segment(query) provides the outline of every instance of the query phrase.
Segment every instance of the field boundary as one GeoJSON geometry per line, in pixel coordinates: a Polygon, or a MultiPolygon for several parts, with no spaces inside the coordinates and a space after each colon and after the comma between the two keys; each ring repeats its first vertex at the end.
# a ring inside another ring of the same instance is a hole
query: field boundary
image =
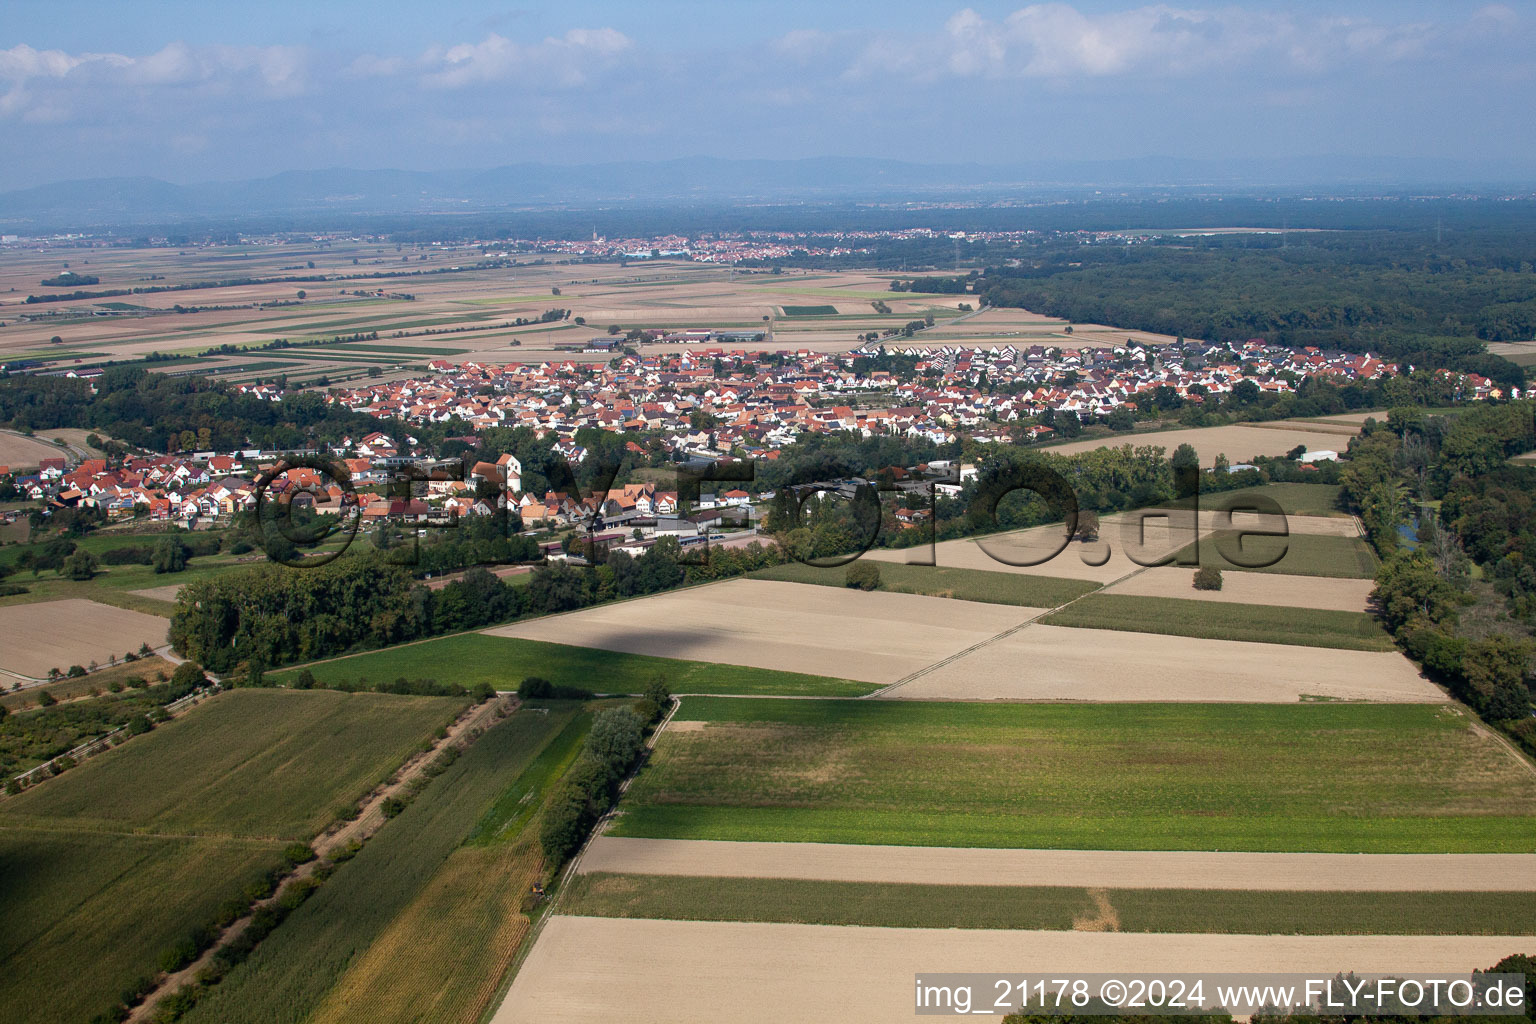
{"type": "MultiPolygon", "coordinates": [[[[427,769],[436,755],[462,738],[468,737],[465,747],[479,738],[474,731],[479,726],[482,732],[496,724],[495,713],[502,705],[502,698],[498,697],[468,709],[446,728],[446,734],[429,747],[410,756],[396,769],[389,782],[376,788],[362,803],[358,815],[339,828],[323,831],[309,844],[316,854],[315,858],[297,867],[281,879],[268,897],[253,903],[244,915],[224,928],[212,944],[190,964],[180,970],[160,978],[153,989],[128,1013],[127,1022],[144,1022],[152,1019],[154,1009],[162,999],[186,986],[198,984],[197,977],[219,951],[239,937],[250,923],[256,911],[277,904],[297,884],[311,877],[325,858],[352,841],[366,842],[388,822],[381,808],[384,802],[404,790],[427,769]]],[[[514,712],[517,698],[512,698],[514,712]]]]}
{"type": "Polygon", "coordinates": [[[872,693],[856,699],[881,699],[898,689],[927,675],[993,644],[1008,638],[1035,624],[1047,616],[1054,614],[1093,594],[1119,584],[1145,571],[1148,566],[1139,567],[1111,581],[1053,608],[1044,609],[1023,622],[951,655],[915,671],[872,693]]]}

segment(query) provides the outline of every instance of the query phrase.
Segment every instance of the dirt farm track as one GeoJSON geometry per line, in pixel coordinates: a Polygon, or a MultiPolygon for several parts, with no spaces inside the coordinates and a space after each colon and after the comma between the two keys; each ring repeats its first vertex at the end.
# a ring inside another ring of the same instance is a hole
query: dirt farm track
{"type": "Polygon", "coordinates": [[[787,1024],[890,1022],[913,1018],[913,978],[922,972],[1050,971],[1152,973],[1164,971],[1294,971],[1424,972],[1481,969],[1530,944],[1529,936],[1280,936],[840,927],[790,924],[693,922],[556,916],[549,921],[491,1024],[584,1024],[596,1020],[675,1024],[775,1021],[787,1024]]]}

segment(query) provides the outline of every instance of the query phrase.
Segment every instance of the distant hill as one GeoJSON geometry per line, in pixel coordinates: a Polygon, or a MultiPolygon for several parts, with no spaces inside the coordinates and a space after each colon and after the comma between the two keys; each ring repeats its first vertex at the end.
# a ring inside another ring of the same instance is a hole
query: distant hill
{"type": "Polygon", "coordinates": [[[581,165],[517,164],[485,170],[420,171],[335,169],[286,171],[262,178],[180,185],[148,177],[77,179],[0,193],[0,224],[17,227],[78,228],[188,220],[289,216],[318,212],[350,214],[401,214],[499,211],[545,207],[584,207],[606,204],[661,204],[982,198],[1120,189],[1350,189],[1525,184],[1536,182],[1536,166],[1516,168],[1447,160],[1407,161],[1345,157],[1209,160],[1160,157],[1106,161],[1046,161],[1017,165],[931,164],[861,158],[769,160],[706,157],[644,162],[615,162],[581,165]]]}

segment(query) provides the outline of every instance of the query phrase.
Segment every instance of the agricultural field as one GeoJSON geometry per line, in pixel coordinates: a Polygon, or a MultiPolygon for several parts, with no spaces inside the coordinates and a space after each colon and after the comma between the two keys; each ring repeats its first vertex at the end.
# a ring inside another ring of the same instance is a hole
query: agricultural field
{"type": "Polygon", "coordinates": [[[1531,942],[1529,935],[1469,936],[1148,934],[1134,932],[840,927],[773,923],[640,920],[563,916],[550,920],[491,1024],[573,1024],[617,1017],[696,1024],[722,1020],[722,1008],[772,1006],[774,1019],[799,1024],[827,1020],[827,1007],[838,1007],[838,1020],[858,1024],[905,1019],[913,1013],[912,978],[942,963],[946,971],[984,973],[998,970],[997,964],[1043,964],[1070,969],[1133,973],[1185,972],[1193,962],[1210,971],[1292,971],[1343,970],[1402,973],[1484,969],[1531,942]],[[656,977],[687,978],[688,984],[657,985],[656,977]],[[794,966],[794,985],[785,985],[785,965],[794,966]]]}
{"type": "MultiPolygon", "coordinates": [[[[1441,703],[1447,696],[1425,678],[1405,656],[1394,651],[1356,651],[1314,646],[1277,648],[1276,644],[1100,629],[1089,629],[1035,623],[953,660],[935,665],[881,695],[912,700],[1153,701],[1276,703],[1331,700],[1441,703]]],[[[1241,606],[1209,604],[1202,608],[1222,609],[1241,606]]]]}
{"type": "Polygon", "coordinates": [[[1393,640],[1376,618],[1364,612],[1188,600],[1182,598],[1135,596],[1120,594],[1092,594],[1041,619],[1048,625],[1154,633],[1210,639],[1384,652],[1394,650],[1393,640]]]}
{"type": "Polygon", "coordinates": [[[1375,581],[1368,579],[1293,576],[1277,573],[1224,572],[1220,590],[1198,590],[1193,587],[1193,569],[1169,566],[1150,568],[1105,588],[1104,594],[1288,607],[1362,613],[1368,609],[1375,581]]]}
{"type": "Polygon", "coordinates": [[[599,874],[836,881],[904,885],[961,883],[986,887],[1069,887],[1135,890],[1251,890],[1259,878],[1267,892],[1536,892],[1536,854],[1350,854],[1008,849],[967,847],[889,846],[639,839],[605,835],[595,839],[578,865],[581,872],[599,874]]]}
{"type": "MultiPolygon", "coordinates": [[[[1199,565],[1229,570],[1311,576],[1363,579],[1373,578],[1380,564],[1370,547],[1364,540],[1354,536],[1336,536],[1294,533],[1288,537],[1242,536],[1235,531],[1215,533],[1199,542],[1199,565]]],[[[1179,562],[1193,564],[1195,553],[1191,547],[1181,550],[1176,557],[1179,562]]]]}
{"type": "Polygon", "coordinates": [[[765,343],[739,346],[844,352],[860,344],[859,335],[933,317],[934,325],[909,339],[892,339],[892,349],[946,344],[1103,347],[1134,341],[1157,345],[1173,341],[1171,337],[1092,324],[1074,324],[1019,309],[960,310],[975,296],[890,291],[892,273],[797,271],[773,274],[661,259],[634,265],[542,262],[536,254],[513,254],[517,265],[476,269],[483,252],[477,246],[336,243],[320,246],[295,241],[286,245],[208,247],[184,253],[126,248],[93,253],[86,272],[101,279],[89,291],[178,285],[178,290],[23,306],[26,295],[59,292],[37,282],[59,268],[49,255],[8,260],[0,272],[0,363],[36,358],[57,369],[88,366],[109,359],[124,363],[158,353],[180,357],[156,368],[198,370],[239,382],[282,373],[300,384],[326,377],[332,384],[363,378],[375,367],[384,381],[406,377],[434,358],[471,358],[488,361],[607,360],[607,353],[581,351],[587,340],[609,327],[671,330],[699,328],[764,331],[765,343]],[[570,319],[535,323],[551,308],[570,309],[570,319]],[[279,338],[292,343],[288,348],[263,348],[279,338]]]}
{"type": "Polygon", "coordinates": [[[98,696],[109,689],[113,683],[124,684],[136,677],[152,683],[169,679],[175,666],[157,654],[128,662],[124,662],[78,677],[65,679],[56,683],[28,687],[23,690],[10,690],[0,696],[0,705],[13,712],[38,705],[42,694],[46,693],[56,701],[64,702],[90,696],[98,696]]]}
{"type": "Polygon", "coordinates": [[[1026,621],[1029,610],[980,604],[969,605],[965,617],[956,617],[947,599],[904,594],[840,590],[764,580],[738,579],[492,628],[490,634],[580,644],[603,649],[825,675],[885,684],[1026,621]]]}
{"type": "Polygon", "coordinates": [[[40,438],[29,437],[9,431],[0,431],[0,466],[6,466],[15,472],[25,469],[36,469],[42,459],[62,457],[68,455],[65,450],[54,444],[40,438]]]}
{"type": "Polygon", "coordinates": [[[1182,705],[1094,704],[1006,705],[686,698],[676,718],[706,722],[706,728],[664,733],[655,754],[630,791],[612,834],[653,838],[1035,848],[1413,853],[1449,852],[1536,853],[1536,776],[1456,707],[1443,705],[1182,705]]]}
{"type": "Polygon", "coordinates": [[[0,606],[0,637],[6,640],[0,647],[0,669],[8,674],[35,679],[45,678],[52,667],[66,672],[73,665],[107,664],[110,660],[139,650],[142,644],[156,649],[166,644],[167,620],[154,616],[79,598],[39,603],[0,606]]]}
{"type": "Polygon", "coordinates": [[[1049,450],[1058,454],[1071,454],[1103,447],[1119,447],[1129,444],[1137,447],[1158,446],[1165,448],[1170,456],[1179,445],[1188,444],[1196,450],[1202,466],[1210,468],[1218,455],[1226,455],[1231,463],[1241,463],[1257,456],[1280,456],[1300,445],[1308,451],[1332,450],[1342,452],[1359,428],[1353,428],[1292,422],[1283,426],[1276,424],[1241,424],[1114,435],[1110,437],[1075,441],[1049,446],[1049,450]]]}
{"type": "Polygon", "coordinates": [[[411,1020],[472,1024],[489,1005],[529,923],[522,909],[522,898],[542,869],[541,854],[510,792],[522,793],[537,808],[586,731],[579,708],[521,710],[490,729],[318,890],[183,1019],[194,1024],[297,1024],[302,1021],[411,1020]]]}
{"type": "MultiPolygon", "coordinates": [[[[484,681],[499,690],[513,690],[528,676],[543,677],[558,685],[579,687],[600,693],[640,693],[653,678],[661,678],[677,693],[848,697],[869,694],[875,686],[855,680],[615,651],[500,635],[499,631],[462,634],[307,665],[321,685],[366,678],[377,682],[400,678],[438,678],[450,667],[455,680],[468,687],[484,681]]],[[[270,674],[279,685],[292,680],[301,669],[296,668],[270,674]]]]}
{"type": "Polygon", "coordinates": [[[579,876],[566,897],[565,913],[581,916],[706,921],[736,921],[902,928],[1093,930],[1093,926],[1121,932],[1334,935],[1536,935],[1536,893],[1529,891],[1394,893],[1375,892],[1093,888],[1057,885],[1040,887],[918,883],[898,884],[817,880],[588,873],[579,876]]]}
{"type": "MultiPolygon", "coordinates": [[[[1096,589],[1092,582],[1001,572],[880,562],[880,590],[884,591],[1035,608],[1051,608],[1064,604],[1096,589]]],[[[752,578],[846,588],[847,567],[821,568],[797,562],[790,562],[754,573],[752,578]]]]}
{"type": "Polygon", "coordinates": [[[182,834],[208,834],[291,840],[308,838],[336,817],[338,807],[352,802],[374,787],[465,705],[463,699],[326,691],[240,690],[225,694],[125,745],[6,802],[4,820],[12,827],[52,827],[68,819],[72,828],[97,831],[140,830],[182,834]],[[197,774],[184,771],[187,763],[200,766],[197,774]]]}
{"type": "MultiPolygon", "coordinates": [[[[1324,484],[1271,482],[1267,484],[1199,495],[1198,499],[1201,509],[1210,510],[1240,508],[1244,501],[1259,498],[1269,499],[1277,503],[1285,515],[1293,517],[1329,517],[1347,519],[1350,515],[1341,508],[1341,489],[1338,485],[1324,484]]],[[[1166,503],[1169,508],[1185,507],[1191,499],[1180,499],[1166,503]]]]}
{"type": "Polygon", "coordinates": [[[378,783],[463,705],[458,701],[369,694],[239,690],[220,696],[149,732],[0,804],[0,854],[7,883],[0,910],[7,962],[27,966],[0,979],[0,1017],[9,1020],[76,1022],[105,1009],[137,978],[154,973],[160,953],[213,918],[215,907],[275,864],[288,841],[307,841],[342,808],[378,783]]]}

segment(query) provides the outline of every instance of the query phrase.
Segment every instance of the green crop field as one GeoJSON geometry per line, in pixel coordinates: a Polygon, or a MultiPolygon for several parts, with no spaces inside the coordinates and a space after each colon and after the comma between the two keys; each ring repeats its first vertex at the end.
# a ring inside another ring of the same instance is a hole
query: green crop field
{"type": "MultiPolygon", "coordinates": [[[[903,564],[870,561],[880,569],[880,590],[893,592],[945,597],[969,601],[1043,608],[1056,607],[1099,588],[1092,582],[1006,572],[903,564]]],[[[820,568],[797,562],[790,562],[754,573],[755,578],[839,587],[845,587],[847,567],[820,568]]]]}
{"type": "Polygon", "coordinates": [[[0,1020],[82,1021],[107,1008],[137,977],[153,974],[160,953],[213,917],[215,908],[262,872],[275,866],[286,841],[310,839],[337,811],[387,775],[456,711],[463,701],[370,694],[240,689],[220,696],[169,723],[0,804],[0,945],[7,963],[26,966],[0,977],[0,1020]]]}
{"type": "Polygon", "coordinates": [[[786,305],[782,307],[785,317],[807,317],[836,316],[838,312],[834,305],[786,305]]]}
{"type": "Polygon", "coordinates": [[[679,920],[764,922],[881,927],[1072,930],[1078,924],[1114,914],[1120,931],[1135,932],[1300,934],[1536,934],[1536,892],[1366,892],[1107,889],[931,884],[893,884],[808,880],[595,873],[577,876],[566,891],[561,912],[578,915],[679,920]]]}
{"type": "MultiPolygon", "coordinates": [[[[1199,564],[1226,570],[1267,572],[1340,578],[1373,578],[1380,565],[1368,543],[1358,538],[1321,535],[1294,534],[1284,537],[1241,535],[1241,560],[1252,564],[1240,566],[1226,558],[1221,549],[1236,553],[1240,534],[1236,531],[1215,532],[1199,541],[1199,564]]],[[[1182,565],[1194,558],[1191,545],[1178,552],[1175,562],[1182,565]]]]}
{"type": "Polygon", "coordinates": [[[1477,734],[1465,714],[1448,705],[996,704],[685,698],[677,719],[709,722],[702,731],[667,732],[622,804],[616,835],[664,838],[1037,848],[1373,852],[1536,852],[1536,778],[1492,737],[1477,734]]]}
{"type": "Polygon", "coordinates": [[[326,691],[234,690],[58,778],[7,801],[3,821],[9,825],[101,831],[137,831],[306,840],[335,817],[338,806],[352,802],[371,789],[465,705],[462,699],[326,691]]]}
{"type": "MultiPolygon", "coordinates": [[[[362,678],[381,682],[401,677],[451,679],[469,687],[482,681],[502,690],[515,689],[524,678],[537,675],[559,685],[577,686],[601,693],[639,693],[651,679],[660,676],[673,692],[758,695],[859,696],[876,690],[875,685],[849,680],[796,673],[617,652],[531,640],[470,633],[309,665],[317,680],[325,683],[362,678]]],[[[293,669],[270,675],[279,684],[291,680],[298,672],[293,669]]]]}
{"type": "Polygon", "coordinates": [[[13,829],[0,813],[0,877],[5,880],[0,901],[0,957],[8,966],[0,975],[0,1019],[31,1024],[78,1024],[107,1009],[136,978],[154,973],[157,956],[197,926],[212,919],[218,904],[279,862],[281,846],[271,842],[13,829]]]}
{"type": "Polygon", "coordinates": [[[1193,637],[1369,651],[1392,651],[1394,647],[1391,637],[1374,616],[1360,612],[1254,605],[1185,599],[1106,594],[1092,594],[1040,620],[1044,624],[1177,635],[1193,637]]]}
{"type": "Polygon", "coordinates": [[[579,714],[575,707],[545,712],[523,710],[491,729],[335,873],[322,887],[182,1019],[192,1024],[294,1024],[311,1019],[455,1021],[467,1018],[459,1012],[495,986],[495,971],[512,953],[494,940],[526,891],[519,874],[498,870],[497,853],[526,850],[511,843],[466,847],[464,842],[551,741],[579,714]],[[408,995],[394,990],[389,998],[356,981],[353,972],[411,990],[408,995]],[[423,1007],[446,1005],[453,1010],[423,1014],[423,1007]],[[370,965],[382,960],[383,972],[370,965]]]}

